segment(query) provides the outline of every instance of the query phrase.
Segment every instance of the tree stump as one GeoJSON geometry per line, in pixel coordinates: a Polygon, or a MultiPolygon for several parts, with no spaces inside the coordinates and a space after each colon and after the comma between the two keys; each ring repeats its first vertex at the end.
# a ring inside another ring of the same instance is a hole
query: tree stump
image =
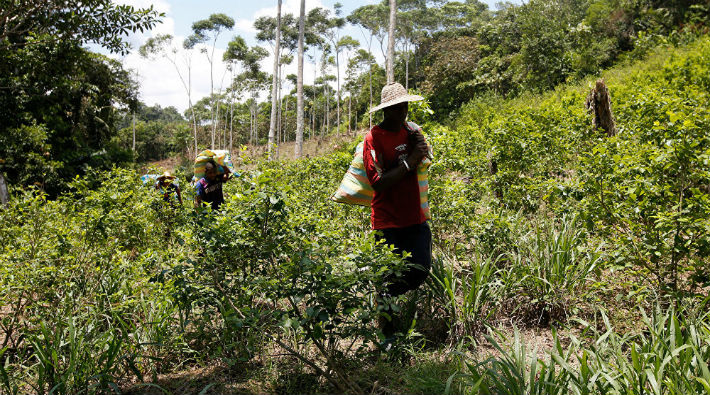
{"type": "Polygon", "coordinates": [[[603,78],[596,81],[595,87],[590,92],[585,101],[585,106],[592,115],[592,127],[595,129],[602,129],[608,137],[614,136],[616,133],[616,129],[611,106],[609,91],[605,84],[603,78]]]}

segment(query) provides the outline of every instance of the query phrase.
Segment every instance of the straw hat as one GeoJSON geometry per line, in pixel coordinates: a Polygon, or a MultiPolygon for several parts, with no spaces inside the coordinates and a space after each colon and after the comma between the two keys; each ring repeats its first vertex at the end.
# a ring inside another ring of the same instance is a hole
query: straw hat
{"type": "Polygon", "coordinates": [[[381,104],[373,108],[369,112],[371,113],[390,106],[404,102],[419,101],[425,99],[421,96],[408,94],[407,90],[400,84],[392,81],[383,87],[381,95],[381,104]]]}
{"type": "Polygon", "coordinates": [[[170,171],[165,171],[162,175],[158,176],[157,179],[158,180],[171,179],[169,180],[175,179],[175,176],[172,175],[170,171]]]}

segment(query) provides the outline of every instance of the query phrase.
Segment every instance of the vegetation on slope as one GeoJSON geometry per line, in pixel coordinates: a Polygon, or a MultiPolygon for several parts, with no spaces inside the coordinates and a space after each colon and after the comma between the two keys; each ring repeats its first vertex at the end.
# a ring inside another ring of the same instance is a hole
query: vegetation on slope
{"type": "MultiPolygon", "coordinates": [[[[172,213],[130,170],[92,171],[68,184],[71,191],[51,200],[37,190],[13,190],[15,197],[0,213],[0,383],[3,393],[87,393],[152,390],[162,375],[197,366],[219,365],[233,378],[240,372],[258,381],[235,389],[259,392],[496,393],[696,393],[707,391],[710,331],[706,309],[710,164],[708,97],[710,85],[710,40],[706,36],[679,48],[661,47],[641,63],[631,63],[605,73],[619,132],[610,138],[591,128],[584,104],[588,84],[564,86],[553,92],[505,101],[492,96],[470,103],[452,126],[427,125],[426,131],[436,153],[430,183],[436,261],[428,285],[407,300],[388,301],[409,314],[393,352],[380,354],[373,294],[385,271],[400,268],[401,260],[373,242],[366,208],[334,204],[328,200],[348,165],[354,145],[324,157],[281,163],[264,162],[227,184],[228,200],[222,213],[196,212],[188,207],[172,213]],[[518,336],[507,339],[514,327],[552,329],[554,346],[538,359],[518,336]]],[[[230,391],[229,378],[205,384],[206,391],[230,391]]]]}

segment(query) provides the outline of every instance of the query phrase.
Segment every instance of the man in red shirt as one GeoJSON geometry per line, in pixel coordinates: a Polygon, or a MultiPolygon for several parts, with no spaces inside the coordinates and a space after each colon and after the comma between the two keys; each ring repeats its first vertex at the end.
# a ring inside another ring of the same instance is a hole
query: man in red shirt
{"type": "MultiPolygon", "coordinates": [[[[419,188],[416,171],[417,166],[428,154],[428,146],[420,131],[409,128],[406,124],[409,101],[423,100],[421,96],[409,95],[403,86],[397,83],[390,83],[382,89],[382,103],[370,111],[372,112],[382,109],[384,114],[384,120],[370,130],[365,139],[363,147],[363,159],[368,179],[374,190],[374,194],[371,206],[371,221],[373,229],[378,231],[377,238],[393,246],[396,252],[401,253],[405,251],[412,255],[406,259],[409,263],[408,268],[398,277],[391,275],[386,278],[387,287],[383,294],[391,296],[398,296],[417,288],[425,281],[431,266],[431,232],[421,207],[419,188]]],[[[384,335],[390,340],[394,332],[394,326],[392,320],[387,320],[380,325],[384,335]]]]}

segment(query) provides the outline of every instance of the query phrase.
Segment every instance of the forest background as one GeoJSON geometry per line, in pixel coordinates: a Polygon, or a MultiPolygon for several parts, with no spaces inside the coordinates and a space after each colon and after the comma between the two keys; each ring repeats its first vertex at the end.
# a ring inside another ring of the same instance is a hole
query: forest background
{"type": "MultiPolygon", "coordinates": [[[[193,24],[193,34],[184,42],[174,42],[173,38],[158,34],[138,49],[147,57],[172,59],[176,69],[163,72],[180,74],[174,85],[183,84],[191,106],[185,112],[139,103],[136,79],[119,62],[81,48],[89,42],[120,54],[130,51],[120,34],[156,26],[158,12],[124,7],[112,15],[106,2],[84,8],[98,8],[97,14],[77,15],[71,26],[54,26],[62,12],[41,15],[31,4],[7,8],[6,15],[28,13],[25,19],[5,21],[3,71],[3,153],[3,172],[11,184],[40,184],[51,196],[63,191],[64,183],[87,166],[105,168],[134,161],[158,160],[182,153],[186,166],[196,149],[256,144],[265,144],[273,106],[278,114],[278,142],[296,140],[296,92],[278,91],[277,107],[263,93],[270,93],[272,75],[258,62],[273,51],[276,17],[260,17],[254,24],[261,45],[249,48],[241,37],[233,37],[222,59],[210,59],[218,35],[227,36],[235,21],[231,16],[217,14],[193,24]],[[212,63],[227,62],[231,74],[211,76],[211,97],[192,97],[190,61],[206,56],[212,63]],[[112,23],[109,28],[97,24],[104,12],[112,23]],[[23,166],[13,162],[16,152],[25,152],[23,166]],[[137,140],[133,148],[133,121],[137,140]]],[[[565,81],[597,72],[634,50],[639,53],[652,46],[655,35],[667,35],[676,28],[703,19],[703,3],[674,5],[637,2],[589,2],[533,3],[522,6],[504,4],[495,12],[480,2],[445,2],[401,1],[399,7],[395,63],[396,80],[428,97],[436,121],[451,121],[462,104],[479,94],[514,96],[526,91],[543,91],[565,81]]],[[[304,87],[307,137],[354,130],[371,124],[366,114],[385,82],[384,64],[375,64],[375,55],[385,57],[389,22],[388,3],[361,6],[349,15],[321,8],[311,10],[306,21],[306,52],[313,55],[315,83],[304,87]],[[361,43],[338,33],[346,23],[360,28],[369,41],[361,43]]],[[[279,67],[295,61],[298,16],[284,15],[279,67]]],[[[295,85],[295,75],[278,75],[279,85],[295,85]]]]}
{"type": "Polygon", "coordinates": [[[266,16],[254,22],[261,46],[248,46],[240,36],[231,39],[222,59],[214,59],[213,42],[234,26],[233,16],[216,14],[192,24],[193,33],[183,43],[168,35],[154,35],[139,48],[128,48],[126,33],[153,29],[163,15],[154,10],[114,4],[108,0],[4,1],[0,17],[0,180],[10,185],[10,198],[1,210],[0,383],[3,393],[180,391],[193,383],[203,391],[301,392],[622,393],[697,393],[710,389],[707,304],[710,202],[708,117],[710,4],[706,1],[543,1],[500,5],[495,11],[476,1],[397,1],[395,26],[390,23],[390,2],[362,6],[348,15],[315,7],[304,18],[305,46],[315,66],[314,84],[303,86],[304,124],[298,126],[298,92],[280,88],[297,85],[297,76],[279,74],[297,55],[299,15],[266,16]],[[367,115],[387,79],[387,66],[376,61],[379,48],[395,79],[428,99],[411,107],[410,118],[423,126],[438,155],[430,175],[436,262],[430,282],[416,299],[416,310],[403,299],[390,302],[412,315],[393,354],[378,354],[377,307],[371,296],[385,270],[397,270],[402,260],[376,245],[367,229],[367,210],[327,202],[347,166],[358,135],[379,119],[367,115]],[[138,179],[138,170],[150,161],[177,157],[176,173],[184,183],[192,177],[191,159],[204,148],[229,148],[247,172],[229,185],[226,209],[209,220],[191,211],[168,212],[138,179]],[[139,102],[137,82],[120,61],[88,50],[87,43],[121,55],[136,50],[143,58],[173,61],[190,106],[184,111],[139,102]],[[617,125],[606,132],[595,128],[584,103],[596,77],[606,78],[617,125]],[[229,64],[227,81],[212,76],[209,97],[192,97],[190,62],[183,54],[229,64]],[[306,140],[343,139],[342,149],[321,157],[279,162],[285,142],[298,147],[299,129],[306,140]],[[543,334],[542,354],[527,349],[516,328],[543,334]],[[220,367],[177,384],[169,375],[213,365],[220,367]],[[346,23],[361,29],[369,40],[363,44],[339,33],[346,23]],[[278,54],[270,75],[260,64],[270,50],[278,54]],[[383,50],[392,36],[396,52],[383,50]]]}

